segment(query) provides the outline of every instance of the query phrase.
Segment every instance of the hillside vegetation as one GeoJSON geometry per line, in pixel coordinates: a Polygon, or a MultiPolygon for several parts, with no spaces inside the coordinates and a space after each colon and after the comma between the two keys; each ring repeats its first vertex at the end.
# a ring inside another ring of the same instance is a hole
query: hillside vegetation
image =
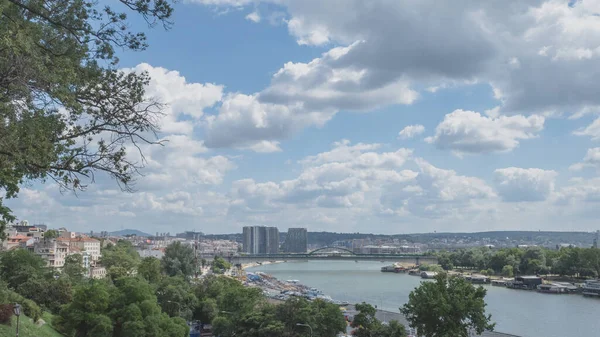
{"type": "MultiPolygon", "coordinates": [[[[19,326],[19,337],[62,337],[64,336],[54,330],[47,324],[42,326],[38,326],[33,323],[31,319],[25,316],[21,316],[19,326]]],[[[9,326],[0,324],[0,337],[14,337],[16,330],[16,318],[14,315],[12,318],[12,324],[9,326]]]]}

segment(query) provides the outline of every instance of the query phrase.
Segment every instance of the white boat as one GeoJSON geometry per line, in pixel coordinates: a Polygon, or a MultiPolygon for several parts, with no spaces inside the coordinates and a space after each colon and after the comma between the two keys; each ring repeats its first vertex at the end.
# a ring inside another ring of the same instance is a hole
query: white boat
{"type": "Polygon", "coordinates": [[[585,296],[600,296],[600,280],[586,280],[582,288],[582,294],[585,296]]]}

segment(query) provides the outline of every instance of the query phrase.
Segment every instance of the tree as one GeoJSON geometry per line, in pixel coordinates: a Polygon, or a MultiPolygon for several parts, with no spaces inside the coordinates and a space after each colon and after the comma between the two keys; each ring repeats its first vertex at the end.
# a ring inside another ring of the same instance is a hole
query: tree
{"type": "Polygon", "coordinates": [[[226,270],[230,269],[231,268],[231,264],[221,257],[215,256],[212,263],[212,272],[216,274],[221,274],[226,270]]]}
{"type": "Polygon", "coordinates": [[[482,287],[475,287],[460,277],[449,277],[445,272],[437,275],[434,282],[425,282],[410,293],[408,302],[399,310],[406,316],[410,326],[417,329],[420,335],[427,337],[467,337],[471,329],[480,334],[486,330],[493,330],[495,323],[490,323],[491,315],[486,315],[484,298],[487,291],[482,287]]]}
{"type": "Polygon", "coordinates": [[[158,302],[161,307],[163,312],[167,313],[170,317],[182,317],[188,320],[192,319],[193,312],[197,303],[197,299],[187,281],[181,277],[164,277],[158,285],[156,292],[158,302]]]}
{"type": "Polygon", "coordinates": [[[102,250],[102,256],[101,261],[107,270],[112,279],[115,279],[120,277],[132,275],[135,271],[140,260],[139,255],[133,246],[130,241],[121,240],[115,245],[110,245],[102,250]]]}
{"type": "Polygon", "coordinates": [[[408,334],[404,325],[400,324],[397,320],[392,320],[386,325],[382,325],[382,327],[378,335],[378,336],[383,337],[408,337],[408,334]]]}
{"type": "MultiPolygon", "coordinates": [[[[126,153],[126,145],[131,144],[139,150],[139,143],[155,144],[154,137],[163,104],[146,97],[144,87],[150,81],[147,73],[126,72],[118,69],[118,59],[115,54],[115,48],[136,51],[144,50],[147,46],[144,34],[130,31],[126,13],[121,13],[92,0],[44,0],[2,0],[2,18],[0,25],[0,131],[0,240],[4,238],[4,229],[7,222],[15,219],[10,210],[1,201],[18,196],[20,185],[28,180],[53,180],[61,189],[81,190],[94,181],[96,172],[103,172],[115,179],[122,189],[129,190],[139,168],[143,166],[143,160],[133,160],[126,153]]],[[[169,0],[120,0],[123,6],[117,6],[142,16],[151,26],[161,23],[168,29],[173,10],[169,0]]]]}
{"type": "Polygon", "coordinates": [[[359,337],[379,337],[378,332],[382,328],[381,323],[376,317],[377,310],[371,305],[364,302],[354,306],[359,313],[354,316],[352,323],[352,327],[355,328],[353,335],[359,337]]]}
{"type": "Polygon", "coordinates": [[[64,265],[62,269],[62,273],[66,275],[75,282],[81,281],[85,275],[87,271],[83,264],[83,258],[81,254],[72,254],[65,257],[65,261],[64,265]]]}
{"type": "Polygon", "coordinates": [[[46,262],[39,256],[25,249],[15,249],[0,254],[0,278],[7,282],[9,287],[16,289],[19,285],[23,284],[32,278],[41,277],[45,272],[46,262]]]}
{"type": "Polygon", "coordinates": [[[505,265],[502,269],[502,275],[506,277],[513,277],[514,275],[513,266],[511,265],[505,265]]]}
{"type": "Polygon", "coordinates": [[[57,230],[51,229],[44,233],[44,238],[47,239],[55,239],[59,237],[59,234],[57,230]]]}
{"type": "Polygon", "coordinates": [[[193,276],[196,270],[195,265],[195,258],[193,249],[189,246],[185,245],[178,241],[176,241],[165,248],[165,253],[161,261],[162,268],[165,274],[169,276],[173,276],[182,275],[186,277],[193,276]]]}
{"type": "Polygon", "coordinates": [[[154,257],[144,257],[141,261],[137,268],[138,268],[138,275],[140,276],[152,284],[157,283],[161,278],[161,267],[160,260],[154,257]]]}

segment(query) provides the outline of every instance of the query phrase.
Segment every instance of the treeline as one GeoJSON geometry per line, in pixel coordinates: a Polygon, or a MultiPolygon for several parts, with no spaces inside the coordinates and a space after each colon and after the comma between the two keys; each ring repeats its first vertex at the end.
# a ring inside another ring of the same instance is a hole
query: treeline
{"type": "MultiPolygon", "coordinates": [[[[269,302],[260,289],[247,287],[237,280],[217,275],[208,275],[200,279],[194,277],[197,272],[193,251],[190,247],[176,242],[167,247],[162,260],[151,257],[141,258],[129,242],[121,241],[102,250],[101,262],[107,269],[107,277],[103,279],[89,279],[82,265],[81,255],[69,255],[61,272],[45,266],[45,260],[23,248],[0,253],[0,306],[10,315],[12,303],[19,303],[23,306],[24,314],[37,321],[45,310],[53,315],[52,328],[69,337],[187,337],[190,329],[186,321],[193,320],[212,325],[214,336],[269,337],[309,337],[311,332],[307,326],[312,329],[312,336],[332,337],[346,330],[345,318],[337,305],[319,300],[310,302],[302,298],[292,298],[283,303],[276,305],[269,302]]],[[[373,308],[367,305],[358,307],[369,312],[357,315],[359,323],[367,314],[370,326],[357,327],[366,336],[376,332],[378,336],[406,337],[405,328],[396,322],[385,326],[371,315],[373,308]]],[[[224,260],[217,257],[210,265],[213,274],[220,274],[232,266],[224,260]]],[[[3,318],[0,313],[0,323],[10,321],[10,317],[3,318]]]]}
{"type": "Polygon", "coordinates": [[[488,274],[503,275],[509,277],[520,274],[552,274],[576,277],[600,277],[600,248],[587,248],[569,247],[553,250],[539,247],[519,248],[507,248],[495,250],[485,247],[480,247],[448,252],[442,252],[436,253],[440,266],[447,271],[456,268],[465,268],[479,270],[488,274]]]}

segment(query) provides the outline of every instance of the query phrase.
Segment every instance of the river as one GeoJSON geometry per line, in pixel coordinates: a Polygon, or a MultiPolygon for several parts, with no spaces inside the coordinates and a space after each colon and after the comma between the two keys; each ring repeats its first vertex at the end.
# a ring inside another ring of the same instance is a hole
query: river
{"type": "MultiPolygon", "coordinates": [[[[487,310],[492,316],[492,320],[497,323],[495,330],[525,337],[561,337],[600,336],[600,299],[584,297],[580,295],[563,295],[543,294],[531,291],[516,290],[486,285],[488,291],[486,296],[487,310]]],[[[408,295],[422,280],[418,277],[405,274],[381,273],[379,268],[390,263],[370,262],[323,261],[307,261],[270,264],[251,268],[247,270],[265,272],[282,280],[295,279],[308,286],[317,288],[337,300],[343,300],[353,303],[365,301],[385,310],[398,312],[400,307],[408,301],[408,295]]]]}

